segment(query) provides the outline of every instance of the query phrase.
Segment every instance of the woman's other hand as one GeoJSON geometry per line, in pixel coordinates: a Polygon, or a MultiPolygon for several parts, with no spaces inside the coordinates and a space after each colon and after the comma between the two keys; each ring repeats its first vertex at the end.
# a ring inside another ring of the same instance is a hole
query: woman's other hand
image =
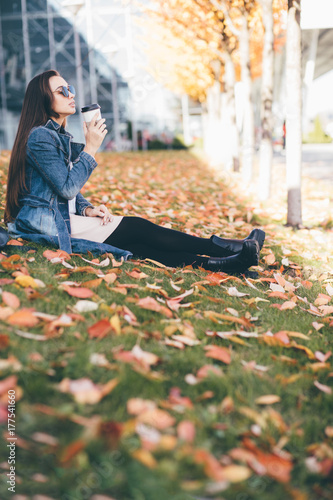
{"type": "Polygon", "coordinates": [[[105,123],[105,119],[101,119],[96,121],[99,115],[99,111],[97,111],[88,127],[85,121],[83,125],[86,144],[84,151],[93,156],[94,156],[101,145],[108,131],[107,131],[105,123]]]}
{"type": "Polygon", "coordinates": [[[85,216],[92,217],[100,217],[103,219],[101,223],[101,225],[105,225],[113,220],[113,217],[105,205],[100,205],[100,206],[92,208],[93,207],[87,207],[85,211],[85,216]]]}

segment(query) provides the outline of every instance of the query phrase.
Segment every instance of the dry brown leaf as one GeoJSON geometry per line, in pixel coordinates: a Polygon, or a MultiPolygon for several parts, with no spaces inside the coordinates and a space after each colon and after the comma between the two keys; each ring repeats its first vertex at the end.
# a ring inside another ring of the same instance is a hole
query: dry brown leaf
{"type": "Polygon", "coordinates": [[[326,393],[327,394],[332,394],[332,388],[326,385],[322,384],[317,381],[315,381],[314,384],[319,390],[326,393]]]}
{"type": "Polygon", "coordinates": [[[152,469],[156,467],[157,466],[157,462],[153,456],[150,451],[141,448],[132,452],[132,456],[137,460],[147,467],[152,469]]]}
{"type": "Polygon", "coordinates": [[[120,382],[115,378],[109,381],[105,384],[97,384],[93,383],[90,379],[84,378],[73,380],[68,378],[64,378],[57,386],[58,390],[62,392],[68,393],[73,395],[76,402],[83,404],[95,404],[99,402],[103,397],[111,392],[116,386],[120,382]]]}
{"type": "Polygon", "coordinates": [[[138,415],[146,411],[151,410],[156,408],[156,403],[153,401],[140,398],[130,398],[127,402],[127,412],[132,415],[138,415]]]}
{"type": "Polygon", "coordinates": [[[24,308],[14,313],[8,317],[7,321],[12,325],[23,327],[32,327],[36,326],[39,322],[38,318],[34,315],[31,309],[24,308]]]}
{"type": "Polygon", "coordinates": [[[332,353],[333,352],[329,351],[325,354],[319,351],[315,351],[315,353],[314,354],[316,359],[321,362],[324,363],[328,360],[332,353]]]}
{"type": "Polygon", "coordinates": [[[109,320],[107,319],[101,319],[96,323],[88,328],[88,333],[90,338],[102,338],[106,336],[112,329],[112,327],[109,320]]]}
{"type": "Polygon", "coordinates": [[[151,426],[159,430],[163,430],[169,428],[175,424],[175,418],[171,416],[167,411],[156,408],[152,408],[154,409],[149,409],[139,414],[137,418],[138,421],[151,426]]]}
{"type": "Polygon", "coordinates": [[[4,303],[5,304],[13,309],[18,309],[16,308],[20,307],[20,301],[18,297],[12,293],[7,291],[3,291],[2,295],[2,299],[4,303]]]}
{"type": "Polygon", "coordinates": [[[73,287],[65,285],[64,287],[62,284],[61,288],[71,296],[82,299],[87,299],[93,296],[94,292],[88,288],[82,287],[73,287]]]}
{"type": "Polygon", "coordinates": [[[264,405],[268,405],[280,402],[281,400],[281,398],[279,396],[271,394],[267,395],[264,395],[255,399],[255,403],[257,404],[264,405]]]}
{"type": "Polygon", "coordinates": [[[266,255],[264,258],[265,263],[270,266],[274,264],[276,259],[275,260],[275,256],[274,253],[269,253],[271,254],[266,255]]]}
{"type": "Polygon", "coordinates": [[[207,351],[206,353],[206,357],[210,357],[217,360],[221,361],[226,364],[230,364],[231,360],[230,350],[223,347],[220,347],[216,345],[208,345],[210,346],[206,346],[203,348],[207,351]]]}
{"type": "Polygon", "coordinates": [[[177,432],[178,438],[182,440],[187,442],[192,443],[195,437],[196,433],[196,431],[195,426],[193,422],[189,420],[183,420],[178,424],[177,428],[177,432]]]}
{"type": "Polygon", "coordinates": [[[151,310],[165,315],[170,318],[173,316],[171,310],[166,307],[162,305],[153,298],[151,297],[144,297],[146,298],[139,299],[137,303],[137,305],[145,309],[151,310]]]}

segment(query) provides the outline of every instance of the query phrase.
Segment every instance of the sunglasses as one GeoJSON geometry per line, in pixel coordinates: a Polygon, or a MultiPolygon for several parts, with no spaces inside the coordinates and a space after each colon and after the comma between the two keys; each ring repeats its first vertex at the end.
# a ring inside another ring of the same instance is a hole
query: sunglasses
{"type": "Polygon", "coordinates": [[[69,87],[63,86],[61,86],[53,92],[57,92],[57,91],[61,93],[66,97],[69,97],[69,91],[74,97],[76,93],[75,90],[74,86],[70,85],[67,86],[69,87]]]}

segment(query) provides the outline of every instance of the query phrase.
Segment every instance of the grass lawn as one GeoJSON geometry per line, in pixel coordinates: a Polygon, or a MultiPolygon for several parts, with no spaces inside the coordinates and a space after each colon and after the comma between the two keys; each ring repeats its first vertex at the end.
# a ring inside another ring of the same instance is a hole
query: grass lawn
{"type": "MultiPolygon", "coordinates": [[[[116,262],[110,254],[100,257],[57,254],[25,241],[19,248],[10,246],[0,253],[1,322],[0,345],[0,419],[2,431],[0,498],[19,500],[164,500],[219,499],[232,500],[333,499],[333,409],[332,330],[333,323],[332,220],[329,211],[333,187],[304,180],[304,214],[309,226],[297,232],[283,226],[286,204],[284,191],[276,192],[269,203],[260,205],[254,197],[242,191],[237,177],[216,174],[194,155],[169,151],[153,153],[99,154],[99,165],[82,193],[94,204],[105,203],[115,215],[139,215],[169,227],[205,237],[216,234],[243,239],[255,225],[263,227],[267,235],[260,262],[258,280],[189,268],[171,269],[150,261],[116,262]],[[10,457],[15,458],[15,489],[15,494],[10,489],[10,457]],[[15,393],[15,413],[6,411],[10,395],[15,393]]],[[[9,154],[4,151],[0,159],[0,181],[5,185],[9,154]]]]}

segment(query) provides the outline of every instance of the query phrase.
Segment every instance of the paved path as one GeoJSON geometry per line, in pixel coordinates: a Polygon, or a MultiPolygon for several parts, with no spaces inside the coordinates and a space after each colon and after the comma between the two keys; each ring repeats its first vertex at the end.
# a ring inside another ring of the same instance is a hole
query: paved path
{"type": "MultiPolygon", "coordinates": [[[[303,175],[317,179],[326,181],[333,184],[333,144],[305,144],[302,149],[303,171],[303,175]]],[[[278,163],[285,162],[285,151],[274,153],[274,163],[278,163]]]]}

